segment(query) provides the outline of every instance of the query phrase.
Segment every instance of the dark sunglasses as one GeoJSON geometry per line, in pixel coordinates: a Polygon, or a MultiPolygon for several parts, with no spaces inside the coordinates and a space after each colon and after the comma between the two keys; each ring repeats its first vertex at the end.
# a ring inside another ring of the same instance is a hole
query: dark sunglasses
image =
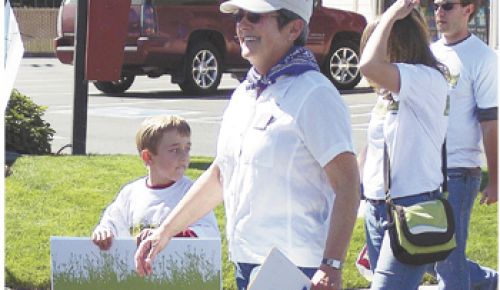
{"type": "Polygon", "coordinates": [[[444,10],[445,11],[449,11],[453,9],[454,7],[454,5],[459,5],[468,4],[470,3],[457,2],[459,3],[453,3],[447,2],[449,3],[439,4],[433,4],[433,8],[435,12],[436,11],[440,8],[444,10]]]}
{"type": "Polygon", "coordinates": [[[259,23],[262,18],[267,15],[270,16],[278,17],[278,15],[262,14],[250,12],[242,10],[237,10],[239,11],[235,13],[234,12],[233,17],[236,23],[240,23],[246,15],[247,20],[251,23],[254,24],[255,24],[259,23]]]}

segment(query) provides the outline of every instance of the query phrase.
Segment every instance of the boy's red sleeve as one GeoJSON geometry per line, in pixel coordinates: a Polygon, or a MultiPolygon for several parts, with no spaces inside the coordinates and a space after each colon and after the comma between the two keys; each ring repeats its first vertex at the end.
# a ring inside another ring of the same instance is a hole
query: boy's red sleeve
{"type": "Polygon", "coordinates": [[[197,237],[196,233],[192,230],[189,228],[186,229],[180,232],[176,235],[173,237],[183,237],[188,238],[197,237]]]}

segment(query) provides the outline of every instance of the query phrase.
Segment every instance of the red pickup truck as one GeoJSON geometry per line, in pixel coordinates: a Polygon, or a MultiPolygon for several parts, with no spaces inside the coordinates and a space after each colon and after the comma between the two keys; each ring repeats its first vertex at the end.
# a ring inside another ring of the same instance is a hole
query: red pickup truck
{"type": "MultiPolygon", "coordinates": [[[[132,0],[128,24],[128,33],[124,53],[124,60],[120,80],[115,82],[103,81],[95,81],[94,85],[104,93],[120,93],[126,91],[132,84],[136,75],[146,75],[153,78],[169,73],[173,83],[177,83],[184,92],[190,94],[209,94],[214,92],[219,84],[223,72],[232,73],[234,77],[242,78],[250,67],[249,63],[241,57],[239,44],[236,35],[234,22],[231,15],[219,13],[219,6],[222,0],[132,0]]],[[[307,42],[307,47],[312,50],[323,72],[338,89],[350,89],[356,86],[361,78],[358,65],[359,59],[359,43],[362,32],[366,25],[366,20],[361,14],[323,7],[321,0],[315,0],[315,7],[310,23],[310,32],[307,42]]],[[[58,20],[58,36],[55,40],[56,55],[62,63],[69,64],[73,63],[76,5],[76,0],[66,0],[61,4],[58,20]]]]}

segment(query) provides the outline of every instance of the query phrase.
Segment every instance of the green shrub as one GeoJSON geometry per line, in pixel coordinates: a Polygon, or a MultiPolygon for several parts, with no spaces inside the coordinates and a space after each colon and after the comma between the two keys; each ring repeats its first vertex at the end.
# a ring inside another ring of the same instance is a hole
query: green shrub
{"type": "Polygon", "coordinates": [[[49,123],[42,119],[44,113],[46,108],[36,104],[28,97],[22,94],[18,90],[13,90],[9,101],[7,107],[5,115],[5,150],[12,151],[23,154],[47,154],[51,153],[51,143],[55,131],[51,128],[49,123]]]}

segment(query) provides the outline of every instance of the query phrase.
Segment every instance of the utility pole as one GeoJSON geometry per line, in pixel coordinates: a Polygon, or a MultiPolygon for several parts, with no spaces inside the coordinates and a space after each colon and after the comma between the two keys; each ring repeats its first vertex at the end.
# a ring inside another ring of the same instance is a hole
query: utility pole
{"type": "Polygon", "coordinates": [[[74,62],[74,91],[73,114],[72,147],[72,155],[82,155],[86,154],[87,117],[88,97],[88,82],[85,78],[86,58],[87,19],[88,0],[77,0],[77,7],[76,28],[74,62]]]}

